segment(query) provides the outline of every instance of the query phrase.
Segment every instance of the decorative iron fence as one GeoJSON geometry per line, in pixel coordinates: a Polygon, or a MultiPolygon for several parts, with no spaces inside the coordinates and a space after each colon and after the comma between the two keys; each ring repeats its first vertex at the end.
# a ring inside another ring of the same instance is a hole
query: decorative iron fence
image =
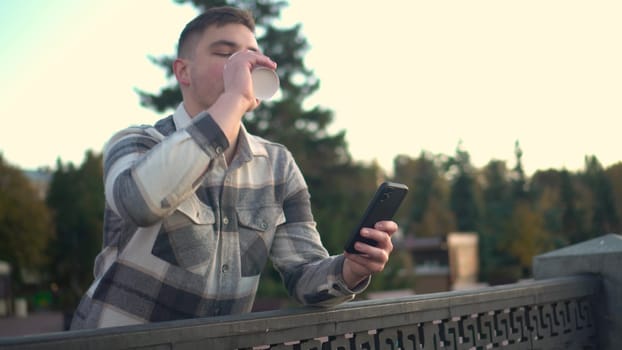
{"type": "Polygon", "coordinates": [[[598,334],[594,314],[601,281],[597,276],[573,276],[494,287],[477,290],[436,293],[384,300],[352,302],[333,309],[305,308],[264,312],[244,315],[169,322],[147,325],[58,333],[20,338],[6,338],[0,341],[0,348],[7,349],[230,349],[246,348],[267,349],[454,349],[596,349],[598,334]]]}

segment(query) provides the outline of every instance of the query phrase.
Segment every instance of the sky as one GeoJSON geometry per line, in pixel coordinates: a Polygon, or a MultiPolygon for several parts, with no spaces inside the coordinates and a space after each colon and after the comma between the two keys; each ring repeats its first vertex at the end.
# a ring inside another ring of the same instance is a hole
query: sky
{"type": "MultiPolygon", "coordinates": [[[[304,61],[321,83],[320,89],[305,102],[308,107],[318,105],[335,113],[330,132],[345,130],[349,150],[355,160],[378,163],[390,173],[394,156],[401,154],[417,158],[422,151],[452,156],[459,145],[470,154],[473,165],[482,167],[492,160],[505,160],[510,168],[514,165],[514,145],[517,140],[523,152],[523,165],[528,174],[551,168],[575,171],[583,169],[585,155],[595,155],[605,167],[622,161],[619,144],[622,110],[622,1],[530,0],[513,1],[497,0],[394,1],[372,2],[348,0],[293,0],[282,13],[281,22],[285,27],[299,22],[310,47],[304,61]]],[[[141,107],[135,89],[156,92],[168,82],[163,70],[148,58],[173,55],[180,30],[198,13],[191,5],[177,5],[171,0],[108,0],[104,1],[46,0],[0,0],[0,151],[5,161],[23,168],[54,167],[57,159],[79,165],[88,149],[99,152],[112,133],[134,124],[151,124],[165,115],[141,107]]]]}

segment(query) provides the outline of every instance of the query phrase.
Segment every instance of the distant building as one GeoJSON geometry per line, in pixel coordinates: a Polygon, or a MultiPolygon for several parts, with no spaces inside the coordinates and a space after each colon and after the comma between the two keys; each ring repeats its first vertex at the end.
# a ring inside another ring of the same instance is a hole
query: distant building
{"type": "Polygon", "coordinates": [[[399,243],[399,247],[410,252],[414,261],[415,289],[416,294],[439,292],[460,289],[470,289],[482,286],[478,282],[479,265],[478,238],[477,234],[454,232],[441,237],[417,237],[407,236],[399,243]]]}
{"type": "Polygon", "coordinates": [[[452,290],[463,289],[470,289],[483,286],[478,282],[479,268],[479,250],[478,248],[479,242],[477,233],[455,233],[447,234],[447,241],[449,256],[449,263],[452,287],[452,290]]]}

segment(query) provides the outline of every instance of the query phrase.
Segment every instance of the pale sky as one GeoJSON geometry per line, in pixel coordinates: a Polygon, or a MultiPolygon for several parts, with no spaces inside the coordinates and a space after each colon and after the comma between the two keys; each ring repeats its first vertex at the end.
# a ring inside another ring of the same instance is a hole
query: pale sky
{"type": "MultiPolygon", "coordinates": [[[[377,161],[389,171],[394,157],[402,153],[416,158],[422,150],[451,156],[460,140],[477,168],[494,159],[507,160],[510,167],[514,165],[513,144],[518,139],[524,152],[523,163],[528,173],[549,168],[582,170],[585,155],[596,155],[605,167],[622,160],[619,149],[622,108],[622,1],[523,0],[519,1],[490,0],[394,1],[372,2],[347,0],[292,0],[282,14],[284,24],[303,23],[302,32],[311,46],[305,62],[321,81],[321,89],[307,101],[308,106],[319,105],[335,113],[331,131],[345,130],[350,152],[356,160],[377,161]]],[[[153,123],[162,116],[141,107],[134,88],[155,92],[167,82],[162,69],[150,63],[148,56],[172,55],[181,28],[198,13],[191,5],[180,6],[169,0],[109,0],[103,1],[39,0],[1,0],[0,11],[0,151],[11,164],[29,169],[54,165],[57,158],[79,165],[87,148],[99,152],[113,132],[133,124],[153,123]]]]}

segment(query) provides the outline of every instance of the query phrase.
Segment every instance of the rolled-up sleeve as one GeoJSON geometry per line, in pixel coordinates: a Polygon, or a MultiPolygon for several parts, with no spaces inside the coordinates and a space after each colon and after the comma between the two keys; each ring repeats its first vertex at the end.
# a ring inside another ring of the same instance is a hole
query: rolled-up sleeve
{"type": "Polygon", "coordinates": [[[197,188],[212,159],[220,154],[230,146],[224,134],[208,113],[204,112],[195,117],[190,125],[167,136],[162,135],[152,127],[132,127],[119,132],[110,139],[104,150],[104,180],[106,200],[114,211],[125,219],[139,226],[148,226],[154,223],[172,211],[197,188]]]}

